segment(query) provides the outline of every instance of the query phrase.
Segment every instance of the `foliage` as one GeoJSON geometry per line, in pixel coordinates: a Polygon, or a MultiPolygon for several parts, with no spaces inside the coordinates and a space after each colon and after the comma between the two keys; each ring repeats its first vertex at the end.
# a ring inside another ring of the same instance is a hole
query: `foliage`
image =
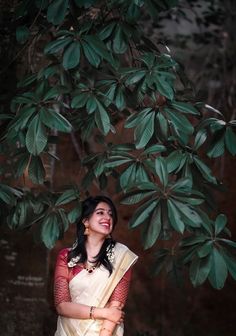
{"type": "Polygon", "coordinates": [[[228,272],[236,279],[236,261],[229,250],[236,247],[234,242],[224,236],[229,235],[225,215],[213,213],[211,205],[211,190],[219,189],[221,184],[213,174],[207,163],[205,153],[211,158],[221,157],[227,149],[232,156],[236,154],[236,120],[227,121],[220,112],[197,100],[179,65],[167,49],[159,48],[148,36],[140,20],[145,13],[152,20],[157,20],[160,14],[178,5],[175,0],[134,0],[130,1],[120,0],[99,1],[91,0],[55,0],[51,1],[23,0],[15,10],[17,26],[16,40],[25,46],[41,41],[44,63],[35,73],[30,72],[18,82],[18,89],[10,104],[10,112],[0,113],[4,128],[1,145],[14,157],[12,178],[28,177],[34,185],[30,190],[20,192],[4,185],[0,186],[0,199],[4,208],[3,220],[13,229],[26,230],[32,228],[37,238],[49,248],[53,247],[57,239],[62,238],[70,223],[75,223],[80,214],[80,202],[91,190],[95,182],[104,192],[115,179],[117,194],[122,195],[122,203],[129,205],[139,204],[130,222],[130,228],[141,227],[143,245],[146,249],[156,246],[158,240],[169,240],[176,246],[171,249],[159,249],[156,255],[156,275],[164,266],[169,273],[179,266],[188,265],[191,283],[196,287],[208,279],[213,287],[219,289],[224,285],[228,272]],[[75,135],[81,147],[81,183],[77,186],[66,187],[62,190],[54,190],[46,184],[46,163],[49,156],[57,159],[51,151],[64,132],[75,135]],[[117,129],[122,126],[130,141],[116,143],[117,129]],[[98,141],[99,151],[94,152],[91,144],[94,139],[98,141]],[[179,236],[179,240],[173,239],[173,234],[179,236]]]}

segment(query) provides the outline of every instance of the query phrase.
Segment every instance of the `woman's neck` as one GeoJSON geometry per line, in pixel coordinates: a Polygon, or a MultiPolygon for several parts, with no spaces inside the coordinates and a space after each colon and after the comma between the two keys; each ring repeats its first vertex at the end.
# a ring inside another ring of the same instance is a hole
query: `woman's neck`
{"type": "Polygon", "coordinates": [[[99,252],[105,239],[100,237],[94,236],[87,236],[87,240],[85,244],[86,249],[88,258],[88,260],[92,260],[99,252]]]}

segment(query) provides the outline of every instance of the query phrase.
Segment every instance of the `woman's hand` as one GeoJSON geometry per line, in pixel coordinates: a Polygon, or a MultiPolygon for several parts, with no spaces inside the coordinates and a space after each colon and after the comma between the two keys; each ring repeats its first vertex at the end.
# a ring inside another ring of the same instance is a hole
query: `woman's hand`
{"type": "Polygon", "coordinates": [[[122,323],[124,319],[124,314],[125,314],[120,307],[111,307],[107,308],[103,308],[106,310],[105,315],[106,315],[105,318],[110,321],[115,323],[118,324],[122,323]]]}

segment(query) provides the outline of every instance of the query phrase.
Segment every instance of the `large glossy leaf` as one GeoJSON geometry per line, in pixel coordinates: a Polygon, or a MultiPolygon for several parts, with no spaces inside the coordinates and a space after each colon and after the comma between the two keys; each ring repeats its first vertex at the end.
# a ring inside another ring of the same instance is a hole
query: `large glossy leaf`
{"type": "Polygon", "coordinates": [[[195,258],[191,264],[190,269],[190,277],[191,281],[194,286],[195,287],[201,285],[207,278],[209,274],[211,267],[211,256],[207,256],[207,257],[199,259],[197,258],[195,258]]]}
{"type": "Polygon", "coordinates": [[[225,226],[227,222],[227,217],[223,214],[221,214],[217,216],[215,223],[215,233],[217,236],[220,232],[221,233],[225,226]]]}
{"type": "Polygon", "coordinates": [[[65,17],[67,8],[68,6],[68,1],[70,0],[56,0],[52,1],[48,8],[47,15],[47,20],[55,25],[61,24],[65,17]]]}
{"type": "Polygon", "coordinates": [[[152,200],[152,199],[148,201],[147,201],[138,208],[135,212],[129,223],[129,227],[132,228],[134,228],[138,226],[144,222],[149,216],[153,210],[154,210],[157,205],[158,201],[156,200],[152,200]]]}
{"type": "Polygon", "coordinates": [[[52,212],[53,213],[51,213],[45,217],[41,224],[41,238],[47,248],[51,249],[54,246],[60,235],[60,227],[58,224],[58,218],[57,214],[52,212]]]}
{"type": "Polygon", "coordinates": [[[227,148],[232,155],[236,155],[236,135],[232,129],[231,127],[227,127],[226,129],[225,136],[225,143],[227,148]]]}
{"type": "Polygon", "coordinates": [[[235,281],[236,279],[236,261],[235,257],[230,254],[227,250],[223,249],[221,249],[221,252],[223,257],[225,261],[229,272],[233,278],[235,281]]]}
{"type": "Polygon", "coordinates": [[[171,106],[175,108],[177,110],[184,113],[196,115],[199,115],[199,113],[197,109],[189,103],[183,102],[171,101],[171,106]]]}
{"type": "Polygon", "coordinates": [[[67,36],[68,37],[63,36],[63,37],[53,41],[49,42],[44,49],[44,53],[48,54],[52,54],[56,53],[62,49],[63,49],[74,40],[71,37],[67,36]]]}
{"type": "Polygon", "coordinates": [[[71,132],[72,128],[72,126],[68,120],[56,111],[51,109],[45,109],[43,107],[40,111],[40,119],[42,122],[43,123],[51,129],[56,129],[62,132],[67,132],[67,133],[71,132]]]}
{"type": "Polygon", "coordinates": [[[31,121],[28,127],[28,130],[26,134],[26,146],[29,152],[34,155],[39,155],[44,149],[47,144],[47,135],[45,127],[42,123],[40,119],[39,115],[36,115],[31,121]]]}
{"type": "Polygon", "coordinates": [[[96,99],[97,106],[98,108],[95,113],[95,121],[97,125],[97,126],[101,132],[105,135],[107,135],[111,128],[110,119],[110,118],[107,112],[102,104],[97,100],[96,99]]]}
{"type": "Polygon", "coordinates": [[[168,176],[167,165],[165,159],[161,157],[157,157],[155,161],[155,169],[158,176],[160,180],[164,187],[166,187],[168,183],[168,176]]]}
{"type": "Polygon", "coordinates": [[[227,269],[226,263],[224,259],[221,254],[217,248],[213,248],[211,256],[212,256],[211,261],[211,269],[209,275],[209,280],[212,286],[217,289],[221,289],[224,285],[225,281],[227,277],[228,270],[227,269]]]}
{"type": "Polygon", "coordinates": [[[179,113],[166,108],[165,109],[165,110],[174,128],[175,128],[180,131],[187,134],[192,134],[194,130],[193,126],[192,125],[187,118],[179,113]]]}
{"type": "Polygon", "coordinates": [[[150,112],[150,113],[145,116],[142,120],[140,124],[136,127],[134,134],[135,138],[136,148],[139,149],[145,147],[151,138],[153,134],[154,130],[154,120],[155,114],[150,112]]]}
{"type": "Polygon", "coordinates": [[[70,190],[66,190],[62,195],[60,195],[55,204],[56,206],[61,205],[67,204],[77,199],[79,195],[78,194],[76,190],[74,189],[68,189],[70,190]]]}
{"type": "Polygon", "coordinates": [[[77,42],[72,42],[66,49],[63,56],[63,67],[66,69],[71,69],[76,67],[80,62],[81,47],[79,42],[75,41],[77,42]]]}
{"type": "Polygon", "coordinates": [[[178,232],[183,233],[185,228],[185,225],[181,217],[181,215],[178,209],[171,200],[167,200],[168,214],[168,215],[170,222],[171,226],[178,232]]]}
{"type": "Polygon", "coordinates": [[[160,94],[166,97],[171,100],[174,98],[174,93],[173,88],[166,80],[166,79],[160,76],[156,82],[156,87],[160,94]]]}
{"type": "Polygon", "coordinates": [[[43,184],[46,174],[41,158],[38,156],[32,156],[31,159],[30,163],[28,168],[29,176],[33,183],[38,184],[43,184]]]}
{"type": "Polygon", "coordinates": [[[151,248],[155,243],[158,238],[162,227],[161,214],[161,207],[157,205],[156,209],[153,212],[151,218],[150,216],[150,221],[147,223],[143,233],[143,244],[145,249],[151,248]]]}
{"type": "Polygon", "coordinates": [[[211,144],[210,148],[207,152],[207,155],[211,158],[215,158],[220,156],[223,155],[225,149],[224,140],[224,136],[221,137],[221,138],[216,141],[215,141],[211,144]]]}
{"type": "Polygon", "coordinates": [[[81,205],[79,204],[78,206],[71,210],[68,214],[68,219],[70,223],[75,223],[81,215],[81,205]]]}
{"type": "Polygon", "coordinates": [[[91,46],[91,45],[85,42],[83,44],[82,42],[83,51],[85,56],[91,65],[92,65],[97,68],[99,65],[101,61],[101,58],[91,46]]]}
{"type": "Polygon", "coordinates": [[[197,156],[193,156],[193,159],[195,164],[202,175],[206,180],[214,184],[218,183],[217,182],[215,177],[213,176],[211,171],[209,167],[201,160],[197,156]]]}

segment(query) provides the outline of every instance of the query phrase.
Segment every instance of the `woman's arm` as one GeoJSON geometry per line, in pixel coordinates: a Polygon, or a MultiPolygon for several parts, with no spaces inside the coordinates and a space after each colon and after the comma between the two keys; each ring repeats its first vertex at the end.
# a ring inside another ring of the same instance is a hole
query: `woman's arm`
{"type": "Polygon", "coordinates": [[[54,283],[54,296],[56,309],[59,315],[71,318],[84,319],[94,318],[95,319],[106,319],[116,324],[120,319],[123,312],[118,309],[113,307],[99,308],[94,308],[91,313],[91,306],[71,302],[69,287],[70,276],[69,271],[67,264],[67,260],[68,250],[64,249],[59,253],[56,264],[54,283]]]}
{"type": "Polygon", "coordinates": [[[62,302],[56,306],[56,311],[57,309],[58,314],[66,317],[78,319],[102,319],[106,320],[115,325],[119,322],[123,314],[122,310],[117,308],[117,306],[112,306],[103,308],[95,307],[93,308],[90,306],[77,303],[69,302],[62,302]]]}
{"type": "MultiPolygon", "coordinates": [[[[111,307],[115,307],[121,311],[122,311],[127,299],[130,284],[131,276],[131,269],[129,269],[117,285],[112,294],[107,306],[111,308],[111,307]]],[[[105,319],[102,325],[99,336],[111,336],[117,324],[118,324],[122,323],[124,319],[124,313],[123,311],[120,319],[117,323],[113,323],[112,321],[105,319]]]]}

